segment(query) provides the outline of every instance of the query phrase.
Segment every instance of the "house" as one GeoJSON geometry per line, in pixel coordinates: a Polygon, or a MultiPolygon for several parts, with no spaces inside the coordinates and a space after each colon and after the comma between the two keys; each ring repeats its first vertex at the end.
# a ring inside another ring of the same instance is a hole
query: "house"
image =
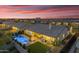
{"type": "Polygon", "coordinates": [[[28,30],[31,34],[31,35],[35,34],[41,36],[39,35],[44,36],[42,37],[48,40],[50,40],[50,39],[54,41],[55,39],[58,40],[63,40],[69,33],[69,31],[67,27],[66,26],[58,25],[52,25],[50,30],[49,28],[49,25],[47,24],[34,24],[30,25],[27,25],[23,28],[27,30],[26,31],[28,30]]]}

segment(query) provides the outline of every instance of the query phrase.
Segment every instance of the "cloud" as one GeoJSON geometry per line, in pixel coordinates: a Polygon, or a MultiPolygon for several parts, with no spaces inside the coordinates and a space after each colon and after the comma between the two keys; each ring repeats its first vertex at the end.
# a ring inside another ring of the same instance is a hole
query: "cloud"
{"type": "Polygon", "coordinates": [[[9,17],[23,18],[25,18],[29,17],[27,18],[34,17],[41,17],[41,18],[45,17],[49,17],[50,19],[50,17],[54,18],[59,17],[78,17],[79,19],[78,15],[79,17],[79,6],[76,5],[76,6],[71,5],[71,6],[66,5],[68,6],[64,5],[0,5],[0,19],[2,17],[6,18],[5,17],[9,18],[7,17],[11,18],[9,17]]]}

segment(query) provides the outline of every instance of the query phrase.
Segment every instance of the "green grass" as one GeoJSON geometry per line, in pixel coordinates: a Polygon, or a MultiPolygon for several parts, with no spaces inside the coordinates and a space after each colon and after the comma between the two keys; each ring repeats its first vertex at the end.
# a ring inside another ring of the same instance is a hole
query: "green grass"
{"type": "Polygon", "coordinates": [[[4,45],[5,44],[10,41],[11,41],[11,33],[8,32],[7,34],[6,31],[1,31],[0,29],[0,46],[4,45]]]}
{"type": "Polygon", "coordinates": [[[40,42],[35,42],[35,43],[30,45],[29,47],[28,45],[28,52],[33,53],[44,53],[48,51],[48,47],[42,43],[40,42]]]}

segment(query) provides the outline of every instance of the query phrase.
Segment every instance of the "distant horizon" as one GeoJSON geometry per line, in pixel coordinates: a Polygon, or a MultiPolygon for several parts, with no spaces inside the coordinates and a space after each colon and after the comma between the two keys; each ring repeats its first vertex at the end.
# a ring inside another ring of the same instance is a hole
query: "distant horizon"
{"type": "MultiPolygon", "coordinates": [[[[38,19],[38,18],[0,18],[1,19],[38,19]]],[[[41,18],[39,17],[39,19],[66,19],[64,18],[41,18]]],[[[71,19],[79,19],[79,18],[68,18],[67,19],[71,19]]]]}

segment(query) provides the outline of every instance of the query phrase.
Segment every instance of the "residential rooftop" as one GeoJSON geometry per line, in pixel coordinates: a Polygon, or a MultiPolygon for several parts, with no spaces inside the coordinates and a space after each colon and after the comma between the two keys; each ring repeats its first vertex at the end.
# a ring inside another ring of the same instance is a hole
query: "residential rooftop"
{"type": "Polygon", "coordinates": [[[39,33],[39,34],[43,34],[49,36],[53,36],[57,37],[58,35],[66,33],[68,30],[69,29],[65,26],[61,25],[52,25],[51,29],[49,29],[49,24],[40,24],[42,23],[31,24],[29,25],[22,22],[15,23],[11,22],[7,22],[4,24],[8,24],[8,25],[17,27],[21,29],[28,30],[39,33]]]}
{"type": "Polygon", "coordinates": [[[47,24],[33,24],[28,26],[27,24],[24,28],[25,29],[27,29],[41,34],[45,34],[45,35],[57,37],[58,35],[66,33],[68,30],[69,29],[65,26],[59,25],[58,26],[54,25],[50,28],[52,29],[49,29],[49,25],[47,24]]]}

